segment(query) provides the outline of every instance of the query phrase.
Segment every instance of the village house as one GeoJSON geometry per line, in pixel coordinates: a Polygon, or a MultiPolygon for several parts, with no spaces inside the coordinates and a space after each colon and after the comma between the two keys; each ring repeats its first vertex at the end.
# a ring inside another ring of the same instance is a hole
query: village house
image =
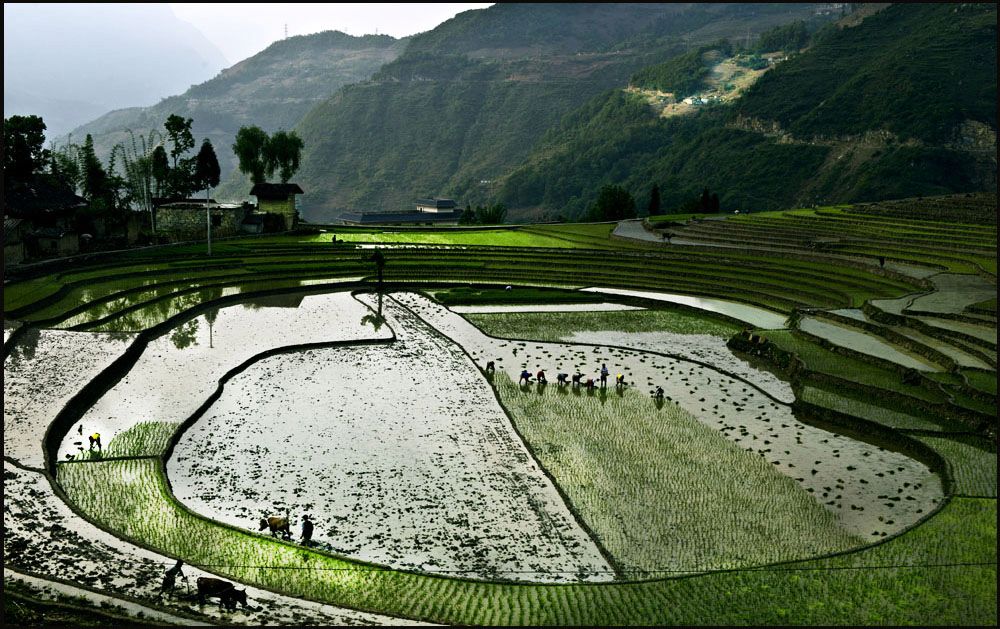
{"type": "Polygon", "coordinates": [[[305,194],[298,185],[293,183],[258,183],[253,186],[250,195],[256,197],[258,202],[258,211],[265,214],[275,214],[284,218],[284,228],[280,231],[296,229],[299,220],[295,195],[305,194]]]}
{"type": "Polygon", "coordinates": [[[87,206],[87,201],[78,195],[69,187],[47,174],[37,174],[29,183],[16,186],[6,187],[3,201],[5,261],[10,264],[17,264],[12,260],[20,258],[19,262],[35,258],[43,258],[73,255],[79,251],[80,238],[76,226],[78,212],[87,206]]]}
{"type": "Polygon", "coordinates": [[[339,218],[342,223],[352,225],[457,225],[462,214],[455,201],[451,199],[437,198],[422,198],[416,200],[416,211],[406,212],[348,212],[341,214],[339,218]]]}

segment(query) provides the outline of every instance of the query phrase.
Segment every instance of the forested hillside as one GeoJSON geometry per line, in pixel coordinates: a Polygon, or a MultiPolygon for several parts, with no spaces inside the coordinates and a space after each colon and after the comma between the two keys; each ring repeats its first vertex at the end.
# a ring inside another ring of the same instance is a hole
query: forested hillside
{"type": "MultiPolygon", "coordinates": [[[[565,116],[605,90],[622,86],[636,70],[724,37],[758,33],[813,14],[819,5],[667,4],[498,4],[488,9],[465,12],[429,32],[414,37],[404,54],[380,70],[370,82],[348,86],[309,112],[296,129],[305,142],[302,170],[295,178],[308,193],[302,202],[306,218],[317,221],[335,219],[344,209],[393,210],[410,206],[417,196],[451,196],[473,205],[497,195],[497,181],[525,161],[542,136],[565,116]]],[[[231,183],[228,189],[239,190],[246,185],[231,183]]]]}
{"type": "MultiPolygon", "coordinates": [[[[217,152],[224,180],[235,169],[237,162],[231,148],[237,130],[243,125],[257,125],[269,132],[283,128],[291,129],[311,107],[332,95],[341,86],[370,78],[382,65],[394,59],[407,43],[385,35],[354,37],[334,30],[320,33],[293,37],[276,42],[263,51],[223,71],[213,79],[192,87],[183,94],[165,99],[153,106],[123,109],[111,112],[73,131],[72,140],[80,143],[87,133],[93,134],[97,154],[105,160],[114,144],[129,140],[127,128],[145,136],[153,128],[163,132],[163,124],[171,113],[194,119],[193,132],[198,141],[205,137],[211,139],[217,152]]],[[[68,138],[60,138],[56,144],[64,143],[68,138]]]]}
{"type": "Polygon", "coordinates": [[[658,183],[664,208],[681,204],[707,188],[719,194],[723,209],[773,209],[795,205],[879,199],[993,189],[996,184],[996,10],[994,5],[892,5],[852,27],[827,29],[810,48],[773,68],[732,105],[708,107],[689,117],[661,119],[640,96],[608,90],[565,118],[541,140],[524,165],[503,179],[497,197],[526,216],[578,216],[593,202],[602,184],[623,184],[644,208],[651,186],[658,183]]]}

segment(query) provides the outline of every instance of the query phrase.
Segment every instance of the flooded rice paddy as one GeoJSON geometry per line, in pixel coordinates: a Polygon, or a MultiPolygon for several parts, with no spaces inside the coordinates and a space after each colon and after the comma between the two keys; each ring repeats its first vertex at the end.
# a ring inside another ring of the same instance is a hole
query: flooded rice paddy
{"type": "Polygon", "coordinates": [[[916,354],[905,352],[899,347],[870,334],[845,326],[811,317],[804,317],[800,320],[799,327],[802,331],[827,340],[836,345],[896,363],[905,367],[923,371],[941,371],[941,367],[916,354]]]}
{"type": "Polygon", "coordinates": [[[220,378],[227,372],[262,352],[292,345],[391,337],[391,332],[385,328],[376,331],[372,325],[363,322],[372,312],[345,292],[317,295],[285,295],[263,298],[211,311],[182,323],[171,332],[151,341],[132,370],[88,411],[62,442],[58,455],[60,460],[77,455],[90,445],[81,438],[94,432],[100,433],[105,446],[118,434],[137,424],[145,422],[183,422],[216,390],[220,378]]]}
{"type": "MultiPolygon", "coordinates": [[[[30,329],[23,334],[4,362],[4,454],[27,466],[39,468],[44,466],[43,438],[48,427],[54,417],[76,393],[124,352],[131,343],[134,335],[106,334],[30,329]]],[[[86,436],[74,433],[72,441],[82,441],[86,436]]]]}
{"type": "Polygon", "coordinates": [[[581,289],[592,292],[615,295],[622,295],[675,303],[722,314],[744,322],[754,327],[764,329],[782,329],[786,327],[786,315],[748,304],[718,299],[679,294],[596,287],[581,289]]]}

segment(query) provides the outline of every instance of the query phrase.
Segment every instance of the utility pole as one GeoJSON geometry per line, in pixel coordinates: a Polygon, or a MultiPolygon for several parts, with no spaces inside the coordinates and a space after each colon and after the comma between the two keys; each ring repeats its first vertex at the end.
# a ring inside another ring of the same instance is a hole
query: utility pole
{"type": "Polygon", "coordinates": [[[210,188],[206,188],[206,216],[207,238],[207,255],[211,257],[211,225],[210,202],[210,188]]]}

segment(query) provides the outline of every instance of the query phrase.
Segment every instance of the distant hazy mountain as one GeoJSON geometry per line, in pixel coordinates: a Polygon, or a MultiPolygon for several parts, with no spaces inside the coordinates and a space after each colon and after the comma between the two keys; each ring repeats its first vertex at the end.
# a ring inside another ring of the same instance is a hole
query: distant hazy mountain
{"type": "Polygon", "coordinates": [[[177,18],[166,4],[50,4],[4,3],[4,115],[35,114],[45,118],[49,139],[58,136],[110,109],[149,104],[213,76],[228,64],[221,52],[194,26],[177,18]]]}
{"type": "Polygon", "coordinates": [[[296,180],[304,188],[303,215],[311,221],[333,220],[343,209],[394,210],[409,207],[416,197],[442,195],[476,203],[493,195],[495,182],[522,163],[542,136],[564,116],[601,91],[624,84],[635,70],[719,37],[744,37],[783,23],[812,16],[821,4],[564,4],[514,3],[461,13],[431,31],[415,36],[403,55],[380,70],[370,82],[347,86],[307,114],[297,128],[305,143],[302,169],[296,180]]]}
{"type": "MultiPolygon", "coordinates": [[[[224,181],[238,164],[231,148],[240,125],[256,125],[269,132],[283,128],[291,129],[311,107],[327,98],[343,85],[367,79],[382,65],[395,59],[408,40],[398,40],[386,35],[355,37],[336,31],[327,31],[315,34],[293,37],[276,42],[261,52],[223,71],[212,79],[149,107],[137,107],[113,111],[73,130],[73,142],[81,142],[87,133],[93,134],[97,153],[104,158],[116,143],[128,140],[127,129],[144,136],[152,129],[164,131],[163,124],[171,113],[194,119],[192,130],[198,145],[206,137],[212,141],[219,159],[224,181]]],[[[233,196],[245,196],[249,187],[233,187],[233,196]]]]}

